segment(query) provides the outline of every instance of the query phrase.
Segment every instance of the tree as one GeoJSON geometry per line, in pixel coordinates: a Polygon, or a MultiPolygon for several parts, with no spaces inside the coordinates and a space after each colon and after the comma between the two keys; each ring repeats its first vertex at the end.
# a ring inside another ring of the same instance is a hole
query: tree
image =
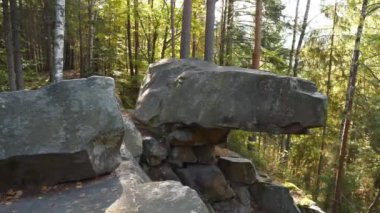
{"type": "Polygon", "coordinates": [[[64,44],[65,22],[65,0],[56,0],[56,4],[55,11],[56,14],[54,34],[54,82],[58,82],[62,80],[63,76],[63,64],[64,44]]]}
{"type": "Polygon", "coordinates": [[[192,6],[192,0],[184,0],[183,12],[182,23],[181,43],[180,50],[180,58],[188,58],[190,53],[190,49],[191,31],[191,26],[192,6]]]}
{"type": "Polygon", "coordinates": [[[303,22],[299,39],[295,55],[295,60],[293,70],[293,76],[296,77],[298,73],[297,72],[299,63],[299,59],[302,46],[303,41],[305,34],[306,29],[308,21],[308,17],[310,6],[310,0],[307,1],[307,2],[305,11],[304,16],[303,22]]]}
{"type": "Polygon", "coordinates": [[[213,59],[213,53],[214,33],[215,13],[215,5],[216,1],[214,0],[207,0],[207,14],[206,18],[205,37],[205,51],[204,60],[206,61],[210,61],[210,63],[213,59]]]}
{"type": "Polygon", "coordinates": [[[17,90],[16,81],[14,66],[13,43],[12,34],[12,30],[9,15],[9,9],[8,11],[9,5],[8,6],[9,2],[8,0],[2,0],[3,12],[3,20],[4,34],[6,46],[7,57],[7,61],[8,77],[9,87],[11,91],[17,90]]]}
{"type": "Polygon", "coordinates": [[[339,212],[339,207],[341,199],[342,184],[344,175],[344,166],[346,159],[347,151],[347,147],[349,132],[351,121],[351,113],[355,92],[359,65],[360,49],[362,35],[364,27],[364,23],[367,13],[368,0],[363,0],[360,18],[359,23],[357,29],[355,40],[355,44],[352,57],[350,69],[350,74],[346,92],[346,98],[345,105],[343,113],[343,118],[341,123],[340,138],[340,148],[338,158],[339,156],[338,168],[337,166],[336,174],[333,205],[332,208],[332,212],[335,213],[339,212]]]}
{"type": "MultiPolygon", "coordinates": [[[[327,75],[326,92],[326,96],[329,101],[331,89],[331,79],[333,60],[333,55],[335,36],[335,30],[337,19],[337,3],[335,3],[334,10],[333,19],[333,23],[331,37],[329,54],[328,71],[327,75]]],[[[326,118],[322,131],[321,143],[317,170],[316,179],[316,188],[314,197],[317,198],[319,194],[320,184],[320,177],[322,172],[323,166],[323,161],[325,146],[325,145],[327,130],[328,112],[327,110],[326,118]]]]}
{"type": "Polygon", "coordinates": [[[13,45],[14,66],[16,78],[16,82],[17,90],[23,90],[24,88],[24,83],[22,66],[21,53],[21,46],[20,29],[19,10],[18,12],[17,0],[11,0],[10,3],[11,15],[12,33],[13,45]]]}
{"type": "Polygon", "coordinates": [[[175,22],[174,18],[175,14],[175,0],[170,0],[170,20],[171,36],[171,57],[174,58],[175,58],[175,22]]]}
{"type": "Polygon", "coordinates": [[[263,8],[262,4],[263,4],[262,0],[256,0],[256,5],[255,24],[255,33],[254,48],[252,56],[252,68],[255,69],[259,69],[260,67],[261,47],[261,40],[262,34],[261,30],[262,20],[262,12],[263,8]]]}
{"type": "Polygon", "coordinates": [[[131,76],[134,76],[134,62],[132,50],[132,46],[131,31],[131,13],[130,6],[131,8],[130,0],[127,0],[127,16],[126,31],[127,43],[129,67],[129,71],[131,76]]]}
{"type": "Polygon", "coordinates": [[[298,18],[299,6],[300,0],[297,0],[295,12],[295,16],[294,20],[293,29],[292,44],[291,49],[289,55],[289,62],[287,75],[290,75],[290,73],[292,69],[293,63],[294,51],[296,39],[297,32],[298,26],[298,18]]]}

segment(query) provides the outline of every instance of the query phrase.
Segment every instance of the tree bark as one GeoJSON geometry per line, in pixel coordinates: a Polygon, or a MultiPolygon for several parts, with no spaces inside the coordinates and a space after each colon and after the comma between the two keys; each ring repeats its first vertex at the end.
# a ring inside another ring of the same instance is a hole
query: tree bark
{"type": "Polygon", "coordinates": [[[17,6],[17,0],[11,0],[10,2],[11,16],[12,32],[13,46],[14,66],[15,73],[16,79],[16,84],[17,90],[23,90],[24,88],[24,83],[22,66],[21,53],[21,46],[20,29],[20,25],[19,14],[17,6]]]}
{"type": "Polygon", "coordinates": [[[310,0],[308,0],[306,6],[303,22],[299,39],[295,55],[295,60],[293,70],[293,76],[296,77],[297,77],[298,73],[297,74],[299,62],[299,57],[302,46],[303,41],[305,34],[306,29],[308,21],[308,17],[310,6],[310,0]]]}
{"type": "Polygon", "coordinates": [[[180,50],[180,57],[181,59],[185,58],[188,58],[190,53],[190,49],[191,31],[191,26],[192,6],[192,0],[184,0],[183,12],[182,23],[181,43],[180,50]]]}
{"type": "Polygon", "coordinates": [[[297,0],[296,7],[294,22],[293,28],[293,32],[292,43],[291,50],[289,56],[289,63],[287,75],[290,75],[290,73],[292,69],[293,63],[294,51],[296,39],[298,24],[298,20],[299,6],[300,0],[297,0]]]}
{"type": "Polygon", "coordinates": [[[207,0],[207,13],[206,17],[205,36],[205,50],[204,60],[212,62],[213,58],[214,37],[214,33],[215,13],[215,5],[216,1],[214,0],[207,0]]]}
{"type": "Polygon", "coordinates": [[[97,0],[89,0],[88,5],[88,9],[89,27],[89,37],[88,42],[89,54],[88,59],[89,67],[89,71],[92,75],[95,71],[94,47],[95,33],[95,29],[94,24],[97,18],[97,14],[94,10],[95,2],[97,0]]]}
{"type": "Polygon", "coordinates": [[[262,22],[262,16],[263,4],[262,0],[256,0],[256,5],[255,24],[255,35],[254,48],[252,56],[252,68],[255,69],[259,69],[260,65],[261,49],[261,40],[262,34],[261,30],[262,22]]]}
{"type": "Polygon", "coordinates": [[[166,26],[163,40],[162,48],[161,53],[161,57],[159,58],[164,59],[165,57],[165,52],[167,48],[168,44],[167,38],[168,36],[169,30],[168,26],[166,26]]]}
{"type": "Polygon", "coordinates": [[[232,34],[233,24],[234,6],[234,0],[228,0],[227,13],[226,21],[227,27],[227,33],[226,38],[227,36],[226,43],[226,52],[227,60],[225,63],[225,65],[231,65],[232,59],[232,34]]]}
{"type": "Polygon", "coordinates": [[[134,65],[134,76],[137,76],[138,74],[138,65],[137,65],[139,53],[139,31],[138,14],[138,0],[134,0],[134,65]]]}
{"type": "Polygon", "coordinates": [[[127,0],[127,24],[126,28],[127,32],[127,44],[128,54],[129,68],[130,76],[134,76],[134,65],[132,49],[131,31],[131,22],[130,18],[131,14],[130,7],[131,7],[130,0],[127,0]]]}
{"type": "MultiPolygon", "coordinates": [[[[333,22],[331,40],[330,47],[329,60],[327,78],[326,90],[326,94],[327,100],[329,100],[331,88],[331,76],[332,68],[333,52],[334,48],[335,32],[335,28],[337,20],[337,13],[336,15],[337,9],[337,3],[335,3],[334,9],[333,22]]],[[[326,119],[323,127],[322,134],[319,157],[317,173],[316,180],[316,188],[314,196],[315,199],[317,199],[319,195],[320,185],[320,177],[322,173],[323,165],[323,160],[325,144],[327,128],[328,115],[326,112],[326,119]]]]}
{"type": "Polygon", "coordinates": [[[55,13],[56,11],[55,19],[54,40],[54,82],[58,82],[62,80],[63,76],[63,68],[64,62],[63,64],[64,48],[64,41],[65,19],[65,0],[56,0],[55,13]]]}
{"type": "Polygon", "coordinates": [[[9,87],[11,91],[13,91],[17,90],[16,79],[14,63],[13,46],[12,31],[9,14],[9,1],[7,0],[2,0],[3,12],[3,20],[4,36],[6,45],[7,59],[8,80],[9,87]]]}
{"type": "Polygon", "coordinates": [[[170,3],[171,3],[170,8],[170,20],[171,36],[171,57],[174,58],[175,58],[175,22],[174,18],[175,8],[175,0],[171,0],[170,3]]]}
{"type": "Polygon", "coordinates": [[[371,204],[368,210],[368,213],[376,213],[377,209],[378,211],[378,207],[380,204],[380,187],[377,192],[376,196],[374,200],[371,204]]]}
{"type": "Polygon", "coordinates": [[[78,6],[78,24],[79,44],[79,61],[80,77],[85,77],[86,71],[85,61],[84,54],[84,48],[83,35],[82,31],[83,31],[82,23],[81,4],[81,0],[77,0],[78,6]]]}
{"type": "Polygon", "coordinates": [[[219,65],[224,65],[225,44],[226,23],[227,9],[227,0],[222,0],[222,11],[220,23],[221,25],[219,50],[219,65]]]}
{"type": "Polygon", "coordinates": [[[350,116],[354,99],[358,69],[359,65],[360,49],[361,39],[364,26],[364,22],[366,17],[367,11],[368,0],[363,0],[360,19],[357,29],[354,48],[353,53],[350,70],[350,74],[346,94],[346,98],[345,107],[343,113],[343,118],[341,123],[340,140],[339,160],[338,165],[336,172],[335,186],[334,193],[334,198],[332,208],[332,213],[336,213],[339,212],[341,197],[342,185],[344,174],[344,166],[347,154],[349,130],[351,122],[350,121],[350,116]]]}

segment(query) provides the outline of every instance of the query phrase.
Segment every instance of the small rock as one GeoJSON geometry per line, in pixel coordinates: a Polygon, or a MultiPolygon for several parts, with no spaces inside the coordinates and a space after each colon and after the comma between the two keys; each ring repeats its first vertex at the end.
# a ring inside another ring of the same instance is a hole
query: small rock
{"type": "Polygon", "coordinates": [[[159,165],[162,161],[166,159],[168,155],[168,151],[164,144],[160,142],[154,138],[150,137],[147,137],[143,139],[143,156],[147,164],[151,166],[155,166],[159,165]]]}
{"type": "Polygon", "coordinates": [[[133,122],[127,117],[123,116],[124,126],[125,132],[123,140],[123,145],[124,143],[126,150],[127,148],[132,155],[132,156],[136,158],[140,156],[142,153],[142,137],[140,133],[137,129],[133,122]]]}
{"type": "Polygon", "coordinates": [[[251,161],[247,159],[241,158],[225,157],[221,157],[218,161],[218,166],[226,177],[228,179],[235,182],[247,184],[252,184],[256,182],[256,173],[255,168],[251,161]]]}
{"type": "Polygon", "coordinates": [[[215,146],[214,145],[210,145],[208,146],[197,146],[193,147],[193,151],[197,159],[197,162],[203,164],[215,164],[216,162],[215,146]]]}
{"type": "Polygon", "coordinates": [[[183,183],[198,191],[204,200],[209,201],[222,201],[234,197],[234,193],[232,189],[231,189],[222,173],[218,167],[214,165],[190,165],[185,168],[174,170],[183,183]]]}
{"type": "Polygon", "coordinates": [[[173,146],[170,152],[169,158],[169,162],[176,165],[182,166],[183,163],[195,163],[197,162],[197,158],[194,153],[192,147],[186,146],[173,146]]]}
{"type": "Polygon", "coordinates": [[[167,139],[172,145],[181,146],[197,146],[212,145],[219,144],[225,142],[229,131],[228,129],[216,128],[205,128],[198,126],[189,126],[183,128],[175,129],[168,135],[167,139]]]}
{"type": "Polygon", "coordinates": [[[214,212],[233,213],[251,213],[250,206],[246,206],[240,203],[237,199],[238,198],[233,198],[231,199],[219,202],[212,203],[213,209],[216,211],[214,212]]]}
{"type": "Polygon", "coordinates": [[[176,174],[174,172],[170,166],[166,163],[163,164],[155,167],[148,167],[146,170],[146,172],[150,178],[154,181],[162,181],[167,180],[180,181],[180,180],[176,174]]]}

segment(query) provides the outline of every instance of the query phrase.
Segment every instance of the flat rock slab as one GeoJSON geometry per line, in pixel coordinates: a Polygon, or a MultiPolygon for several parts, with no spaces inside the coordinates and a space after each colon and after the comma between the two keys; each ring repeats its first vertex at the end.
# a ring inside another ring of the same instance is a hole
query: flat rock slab
{"type": "Polygon", "coordinates": [[[231,67],[221,67],[204,61],[185,59],[178,60],[172,59],[170,60],[163,60],[150,66],[140,92],[135,113],[138,118],[156,126],[171,123],[196,124],[208,128],[221,128],[240,129],[254,131],[262,131],[276,133],[305,133],[308,128],[323,126],[326,115],[326,97],[318,92],[314,84],[308,81],[292,77],[278,76],[269,72],[231,67]]]}
{"type": "Polygon", "coordinates": [[[124,126],[122,116],[114,94],[115,85],[113,78],[103,77],[91,77],[86,79],[68,80],[53,84],[41,89],[32,91],[0,92],[0,190],[14,186],[40,184],[54,184],[62,182],[81,180],[113,171],[121,161],[119,150],[124,136],[124,126]]]}

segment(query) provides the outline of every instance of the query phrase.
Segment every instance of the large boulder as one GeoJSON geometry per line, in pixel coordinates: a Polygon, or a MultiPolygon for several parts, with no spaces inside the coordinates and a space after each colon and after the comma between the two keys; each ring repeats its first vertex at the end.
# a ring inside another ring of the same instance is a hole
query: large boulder
{"type": "Polygon", "coordinates": [[[279,76],[268,72],[232,67],[222,67],[203,61],[186,59],[178,60],[165,60],[150,65],[148,72],[140,91],[135,114],[139,119],[157,126],[161,124],[180,123],[189,125],[196,124],[206,128],[221,128],[240,129],[254,131],[262,131],[276,133],[305,133],[308,128],[323,126],[326,115],[326,96],[319,93],[313,83],[298,78],[279,76]]]}
{"type": "Polygon", "coordinates": [[[172,181],[164,181],[162,182],[153,182],[142,184],[133,190],[126,190],[118,200],[106,210],[106,213],[149,213],[153,212],[178,213],[178,212],[185,213],[207,213],[209,212],[206,206],[194,190],[186,186],[183,186],[180,182],[172,181]]]}
{"type": "Polygon", "coordinates": [[[239,183],[248,184],[252,184],[256,182],[257,181],[256,176],[256,170],[253,164],[250,160],[243,158],[224,157],[220,157],[218,161],[218,166],[228,180],[233,181],[239,183]]]}
{"type": "Polygon", "coordinates": [[[260,183],[256,183],[250,187],[250,191],[252,199],[255,204],[259,210],[269,213],[300,213],[300,211],[294,202],[290,194],[288,189],[282,186],[268,183],[262,183],[258,182],[260,183]]]}
{"type": "Polygon", "coordinates": [[[113,78],[101,77],[91,77],[87,79],[70,80],[59,82],[38,90],[30,91],[21,91],[0,93],[0,190],[14,185],[37,184],[48,184],[85,179],[113,171],[120,162],[120,154],[119,150],[123,139],[124,131],[123,119],[114,93],[115,84],[113,78]]]}

